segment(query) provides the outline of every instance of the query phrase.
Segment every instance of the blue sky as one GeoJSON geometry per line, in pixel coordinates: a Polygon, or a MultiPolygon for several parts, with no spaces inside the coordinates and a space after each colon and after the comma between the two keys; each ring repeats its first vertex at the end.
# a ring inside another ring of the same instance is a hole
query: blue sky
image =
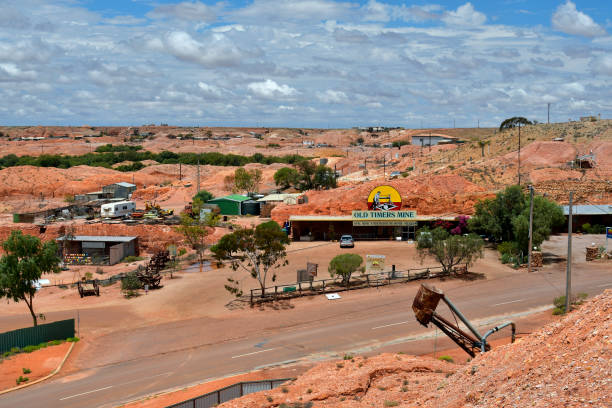
{"type": "Polygon", "coordinates": [[[51,125],[136,125],[161,122],[179,125],[337,127],[378,124],[411,127],[476,126],[495,126],[508,117],[518,115],[545,122],[547,103],[551,103],[551,121],[563,121],[592,113],[612,117],[612,2],[587,0],[411,1],[335,1],[325,0],[185,1],[3,0],[0,29],[0,125],[46,124],[51,125]]]}

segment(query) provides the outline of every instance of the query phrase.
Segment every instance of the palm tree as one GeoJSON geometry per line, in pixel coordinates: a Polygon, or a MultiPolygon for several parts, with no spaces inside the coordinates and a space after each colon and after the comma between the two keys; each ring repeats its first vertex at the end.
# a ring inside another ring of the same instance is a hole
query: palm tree
{"type": "Polygon", "coordinates": [[[481,148],[482,156],[483,158],[485,155],[485,154],[484,150],[485,146],[490,145],[490,141],[489,140],[483,141],[485,140],[480,140],[479,139],[478,144],[481,148]]]}

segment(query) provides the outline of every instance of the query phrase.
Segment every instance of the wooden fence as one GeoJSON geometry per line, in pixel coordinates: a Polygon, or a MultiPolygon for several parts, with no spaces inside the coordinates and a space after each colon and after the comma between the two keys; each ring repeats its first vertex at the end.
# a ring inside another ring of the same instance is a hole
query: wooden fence
{"type": "Polygon", "coordinates": [[[298,282],[289,284],[266,287],[263,291],[263,296],[261,288],[255,289],[251,289],[249,298],[251,306],[257,303],[297,297],[359,289],[370,287],[375,287],[424,279],[432,279],[450,275],[443,271],[443,267],[426,267],[428,268],[409,269],[405,271],[391,271],[380,273],[374,273],[357,275],[351,278],[348,286],[342,282],[341,277],[309,281],[298,282]]]}

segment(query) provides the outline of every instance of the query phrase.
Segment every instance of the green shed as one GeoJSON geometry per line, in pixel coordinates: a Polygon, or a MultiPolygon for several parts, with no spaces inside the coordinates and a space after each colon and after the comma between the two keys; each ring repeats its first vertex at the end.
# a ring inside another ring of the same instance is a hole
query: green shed
{"type": "Polygon", "coordinates": [[[242,202],[246,201],[251,200],[250,197],[235,194],[217,198],[208,201],[207,204],[215,204],[219,206],[220,210],[220,214],[225,215],[241,215],[242,209],[242,202]]]}

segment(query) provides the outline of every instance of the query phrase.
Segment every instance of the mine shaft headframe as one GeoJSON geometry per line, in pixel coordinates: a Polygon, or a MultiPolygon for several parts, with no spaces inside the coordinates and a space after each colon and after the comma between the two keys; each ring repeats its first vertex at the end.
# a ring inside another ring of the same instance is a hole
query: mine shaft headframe
{"type": "Polygon", "coordinates": [[[484,352],[490,350],[490,346],[486,341],[487,337],[491,334],[508,325],[512,325],[512,342],[514,342],[515,336],[515,325],[511,322],[498,326],[490,330],[483,336],[473,327],[467,319],[444,294],[441,290],[433,286],[422,284],[414,299],[412,307],[418,322],[427,327],[430,322],[436,326],[472,357],[475,357],[477,351],[484,352]],[[472,334],[466,332],[459,328],[457,324],[449,321],[435,312],[440,300],[444,301],[455,315],[463,322],[472,334]]]}

